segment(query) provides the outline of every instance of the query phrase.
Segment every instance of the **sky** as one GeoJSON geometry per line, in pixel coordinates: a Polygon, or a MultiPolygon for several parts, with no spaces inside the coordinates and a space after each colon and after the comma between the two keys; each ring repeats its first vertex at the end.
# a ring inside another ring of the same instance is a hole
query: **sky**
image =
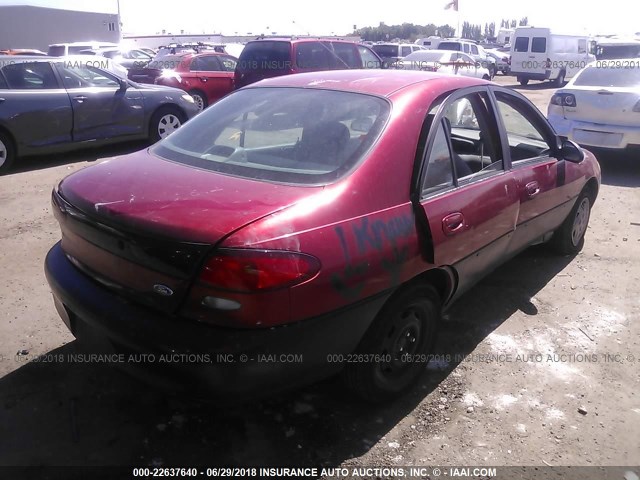
{"type": "MultiPolygon", "coordinates": [[[[447,23],[455,28],[459,21],[483,24],[494,20],[499,28],[501,18],[519,19],[527,15],[530,25],[563,28],[594,34],[629,34],[640,30],[637,20],[637,0],[609,0],[592,4],[578,0],[540,0],[521,2],[510,0],[459,0],[460,11],[444,10],[448,0],[404,0],[400,3],[352,2],[348,0],[325,0],[313,3],[293,0],[242,0],[234,2],[217,2],[210,0],[190,0],[184,4],[171,0],[120,0],[121,20],[124,34],[155,34],[163,30],[175,34],[183,30],[187,33],[219,33],[227,35],[266,34],[270,33],[300,35],[344,35],[353,31],[353,27],[377,26],[381,22],[391,25],[404,23],[425,24],[432,23],[439,25],[447,23]]],[[[119,0],[41,0],[23,1],[0,0],[0,5],[22,4],[117,13],[119,0]]]]}

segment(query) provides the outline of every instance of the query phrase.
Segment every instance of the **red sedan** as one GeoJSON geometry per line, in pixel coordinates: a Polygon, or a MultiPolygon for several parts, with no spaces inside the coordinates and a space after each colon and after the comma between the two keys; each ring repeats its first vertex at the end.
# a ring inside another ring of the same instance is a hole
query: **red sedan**
{"type": "Polygon", "coordinates": [[[531,245],[546,242],[563,254],[577,254],[582,248],[590,214],[600,186],[600,167],[591,153],[557,136],[543,115],[521,94],[483,80],[425,72],[353,70],[282,76],[237,90],[149,149],[83,169],[65,178],[53,192],[54,211],[62,229],[62,240],[47,254],[46,272],[59,313],[79,342],[101,352],[131,352],[152,355],[153,361],[116,364],[124,368],[149,370],[191,386],[205,387],[227,397],[240,397],[287,388],[341,372],[352,389],[371,401],[387,400],[410,388],[424,369],[443,311],[488,272],[531,245]]]}
{"type": "Polygon", "coordinates": [[[188,92],[194,99],[196,105],[200,111],[229,93],[234,89],[234,75],[237,59],[225,54],[211,52],[199,54],[187,54],[180,57],[180,61],[175,63],[171,68],[164,69],[161,75],[154,80],[156,84],[179,88],[188,92]]]}

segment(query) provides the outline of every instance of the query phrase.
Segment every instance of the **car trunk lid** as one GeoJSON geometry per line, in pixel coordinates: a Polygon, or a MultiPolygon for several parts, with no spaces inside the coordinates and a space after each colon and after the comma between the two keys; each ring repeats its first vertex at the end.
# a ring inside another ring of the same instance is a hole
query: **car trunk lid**
{"type": "Polygon", "coordinates": [[[600,88],[588,87],[576,87],[562,92],[575,95],[575,107],[564,106],[563,113],[566,119],[596,123],[604,125],[640,126],[640,112],[634,110],[640,99],[640,93],[637,88],[604,87],[600,88]]]}
{"type": "Polygon", "coordinates": [[[178,164],[155,157],[146,152],[139,153],[107,161],[67,177],[53,194],[54,211],[62,230],[62,247],[70,261],[90,277],[124,297],[163,311],[173,312],[177,310],[197,272],[213,247],[227,236],[242,227],[316,192],[320,187],[298,187],[241,179],[178,164]]]}

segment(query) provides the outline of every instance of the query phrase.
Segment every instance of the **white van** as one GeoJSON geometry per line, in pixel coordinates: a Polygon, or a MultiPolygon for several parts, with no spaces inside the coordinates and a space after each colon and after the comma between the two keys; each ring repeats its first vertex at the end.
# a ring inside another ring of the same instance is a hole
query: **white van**
{"type": "Polygon", "coordinates": [[[432,36],[425,38],[418,38],[414,43],[421,46],[425,49],[438,49],[439,44],[443,39],[438,36],[432,36]]]}
{"type": "Polygon", "coordinates": [[[588,64],[595,60],[593,53],[593,43],[590,37],[583,34],[573,35],[553,32],[550,28],[527,27],[516,28],[511,40],[511,74],[516,76],[519,83],[524,86],[531,80],[550,80],[557,86],[562,86],[569,79],[588,64]]]}
{"type": "Polygon", "coordinates": [[[104,48],[118,47],[117,43],[105,42],[88,41],[86,42],[82,42],[62,43],[49,45],[48,50],[48,55],[50,56],[59,57],[79,54],[84,50],[94,50],[104,48]]]}

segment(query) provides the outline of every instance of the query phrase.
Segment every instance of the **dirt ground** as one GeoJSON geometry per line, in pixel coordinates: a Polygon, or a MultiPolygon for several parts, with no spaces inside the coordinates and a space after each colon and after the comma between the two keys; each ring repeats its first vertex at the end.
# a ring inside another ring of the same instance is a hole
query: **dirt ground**
{"type": "MultiPolygon", "coordinates": [[[[349,397],[335,380],[251,405],[222,408],[181,398],[171,398],[116,371],[98,365],[29,362],[35,355],[73,353],[73,339],[56,313],[43,272],[44,255],[60,236],[50,208],[50,190],[61,178],[102,158],[140,149],[142,145],[127,145],[95,152],[27,159],[18,170],[0,180],[0,465],[287,465],[377,466],[402,465],[640,465],[640,177],[639,159],[628,155],[599,154],[604,176],[601,192],[593,210],[584,250],[574,258],[553,256],[543,247],[532,248],[500,268],[467,294],[449,313],[436,346],[442,360],[431,364],[414,390],[398,401],[380,408],[364,405],[349,397]]],[[[554,89],[536,82],[520,90],[544,111],[554,89]]],[[[514,84],[513,77],[497,77],[500,84],[514,84]]]]}

